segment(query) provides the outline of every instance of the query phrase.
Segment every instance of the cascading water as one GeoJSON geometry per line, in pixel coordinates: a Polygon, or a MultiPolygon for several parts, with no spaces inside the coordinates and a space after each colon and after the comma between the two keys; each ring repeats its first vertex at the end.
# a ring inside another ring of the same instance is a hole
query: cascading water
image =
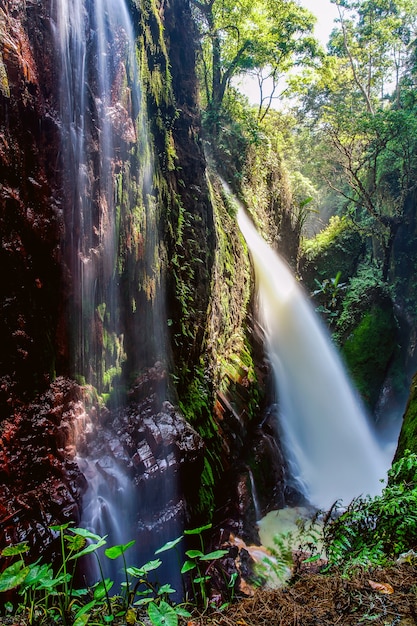
{"type": "MultiPolygon", "coordinates": [[[[134,35],[125,0],[54,0],[54,27],[61,71],[60,100],[62,127],[62,160],[67,211],[64,255],[70,271],[69,314],[73,332],[71,340],[73,373],[101,393],[112,394],[112,406],[118,406],[121,402],[116,393],[124,361],[129,357],[133,368],[143,367],[146,359],[152,364],[162,355],[164,339],[159,329],[163,328],[159,288],[158,237],[156,231],[156,210],[151,193],[151,158],[147,140],[146,118],[141,107],[142,98],[134,35]],[[130,310],[133,318],[141,296],[146,303],[127,330],[122,311],[130,310]],[[136,354],[140,350],[136,344],[127,346],[126,332],[132,344],[140,335],[142,352],[148,352],[140,362],[136,354]],[[131,257],[122,254],[122,246],[131,251],[131,257]],[[136,195],[129,205],[133,187],[136,195]],[[143,240],[146,230],[146,246],[143,240]]],[[[110,439],[113,435],[103,435],[104,425],[96,415],[79,426],[82,430],[83,449],[77,460],[88,481],[88,489],[83,501],[83,525],[98,533],[109,534],[109,543],[119,543],[132,539],[132,523],[138,508],[132,482],[112,456],[94,449],[95,429],[100,429],[100,438],[114,448],[118,445],[110,439]]]]}
{"type": "Polygon", "coordinates": [[[269,356],[273,369],[279,401],[279,418],[281,434],[291,474],[299,489],[312,504],[320,508],[327,508],[341,498],[346,505],[352,498],[362,495],[379,493],[381,489],[380,480],[385,476],[388,466],[372,432],[359,400],[353,392],[337,353],[314,311],[288,267],[260,236],[242,207],[238,211],[238,223],[253,259],[259,294],[259,308],[265,333],[269,356]]]}

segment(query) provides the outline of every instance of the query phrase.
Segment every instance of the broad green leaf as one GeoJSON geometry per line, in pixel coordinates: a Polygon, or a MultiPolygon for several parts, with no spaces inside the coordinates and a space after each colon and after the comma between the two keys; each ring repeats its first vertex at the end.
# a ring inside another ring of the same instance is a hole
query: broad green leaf
{"type": "Polygon", "coordinates": [[[80,557],[94,552],[101,547],[106,544],[105,538],[101,538],[97,543],[88,545],[82,550],[71,556],[68,560],[72,560],[80,558],[80,557]]]}
{"type": "Polygon", "coordinates": [[[183,538],[183,534],[181,536],[173,540],[169,541],[160,548],[155,551],[154,554],[156,555],[163,552],[171,549],[177,545],[183,538]]]}
{"type": "Polygon", "coordinates": [[[86,588],[81,588],[83,589],[73,589],[71,592],[71,596],[75,598],[81,597],[88,594],[89,592],[90,591],[86,588]]]}
{"type": "Polygon", "coordinates": [[[51,580],[53,577],[53,570],[49,564],[43,564],[41,565],[36,564],[29,566],[29,572],[23,584],[27,587],[34,586],[39,582],[43,580],[51,580]]]}
{"type": "Polygon", "coordinates": [[[203,531],[208,530],[212,528],[212,524],[208,524],[198,528],[189,530],[184,530],[184,534],[188,535],[201,534],[203,531]]]}
{"type": "Polygon", "coordinates": [[[156,569],[163,563],[160,559],[156,559],[158,560],[153,560],[146,563],[140,568],[135,567],[131,567],[127,569],[127,573],[132,576],[139,578],[146,577],[147,573],[156,569]]]}
{"type": "Polygon", "coordinates": [[[96,605],[96,600],[93,600],[81,607],[76,613],[74,617],[75,620],[79,619],[82,615],[83,616],[91,609],[96,605]]]}
{"type": "Polygon", "coordinates": [[[196,564],[194,561],[186,560],[181,569],[181,574],[183,574],[191,570],[196,568],[196,564]]]}
{"type": "Polygon", "coordinates": [[[158,595],[169,594],[174,593],[177,591],[170,586],[169,582],[168,584],[165,584],[159,588],[158,593],[158,595]]]}
{"type": "Polygon", "coordinates": [[[143,606],[153,602],[153,598],[142,598],[134,602],[134,606],[143,606]]]}
{"type": "Polygon", "coordinates": [[[53,589],[71,580],[71,574],[63,574],[55,578],[42,578],[36,586],[36,589],[53,589]]]}
{"type": "Polygon", "coordinates": [[[20,543],[13,545],[8,546],[3,549],[1,553],[1,556],[7,557],[19,555],[23,554],[28,552],[29,550],[28,542],[25,541],[20,543]]]}
{"type": "Polygon", "coordinates": [[[107,623],[112,623],[114,620],[114,615],[107,615],[102,617],[103,621],[107,623]]]}
{"type": "Polygon", "coordinates": [[[106,592],[107,592],[107,594],[114,584],[114,582],[107,578],[103,581],[100,581],[94,588],[94,599],[97,600],[101,600],[106,596],[106,592]]]}
{"type": "Polygon", "coordinates": [[[19,586],[22,584],[30,570],[30,567],[23,567],[23,563],[20,561],[14,563],[5,569],[0,575],[0,592],[4,592],[10,590],[19,586]]]}
{"type": "Polygon", "coordinates": [[[64,535],[64,538],[67,544],[69,550],[73,551],[73,552],[81,550],[86,544],[87,539],[79,535],[64,535]]]}
{"type": "Polygon", "coordinates": [[[151,621],[154,626],[177,626],[178,622],[178,617],[174,609],[166,602],[163,601],[158,605],[154,603],[149,604],[148,609],[148,614],[151,621]]]}
{"type": "Polygon", "coordinates": [[[107,534],[102,537],[89,531],[89,530],[82,528],[70,528],[71,532],[77,535],[79,535],[87,539],[89,539],[93,541],[98,541],[103,540],[107,538],[107,534]]]}
{"type": "Polygon", "coordinates": [[[200,560],[204,561],[215,560],[220,558],[228,554],[229,550],[217,550],[212,552],[211,552],[200,557],[200,560]]]}
{"type": "Polygon", "coordinates": [[[120,544],[109,548],[105,550],[105,554],[108,558],[113,559],[115,559],[122,555],[128,548],[135,544],[136,540],[132,540],[126,544],[120,544]]]}
{"type": "Polygon", "coordinates": [[[198,550],[189,550],[185,553],[189,558],[193,559],[200,558],[204,557],[204,553],[202,551],[198,550]]]}

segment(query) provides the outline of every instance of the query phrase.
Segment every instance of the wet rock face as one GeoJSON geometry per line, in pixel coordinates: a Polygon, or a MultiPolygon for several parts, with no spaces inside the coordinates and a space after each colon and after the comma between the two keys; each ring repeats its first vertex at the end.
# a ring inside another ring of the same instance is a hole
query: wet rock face
{"type": "Polygon", "coordinates": [[[203,467],[204,444],[202,439],[172,404],[166,400],[165,390],[167,373],[159,362],[136,379],[130,393],[130,402],[127,407],[113,412],[106,409],[89,411],[93,421],[79,434],[77,450],[81,458],[79,462],[82,470],[84,459],[94,459],[95,470],[109,481],[113,480],[111,468],[117,466],[129,479],[134,486],[135,497],[140,504],[132,521],[132,537],[139,527],[151,529],[164,526],[164,517],[186,520],[188,501],[195,497],[203,467]],[[172,494],[168,503],[161,503],[162,493],[172,494]]]}
{"type": "Polygon", "coordinates": [[[73,382],[59,377],[38,401],[16,411],[13,417],[3,422],[0,440],[0,482],[2,486],[0,494],[0,545],[26,540],[37,550],[44,553],[50,549],[53,539],[49,525],[79,520],[81,496],[86,486],[85,480],[76,463],[70,459],[68,452],[74,442],[74,421],[85,411],[80,388],[73,382]]]}
{"type": "Polygon", "coordinates": [[[6,0],[2,5],[0,21],[0,71],[1,77],[0,100],[0,229],[2,236],[0,255],[2,278],[0,286],[0,342],[2,346],[0,357],[0,399],[1,415],[10,414],[18,398],[30,397],[35,389],[39,391],[46,388],[55,358],[55,346],[60,294],[60,250],[61,216],[57,190],[59,178],[55,169],[58,140],[57,126],[49,94],[52,81],[50,40],[46,37],[48,25],[47,3],[37,4],[6,0]]]}
{"type": "Polygon", "coordinates": [[[49,526],[69,522],[81,523],[82,518],[82,499],[88,486],[84,473],[91,464],[110,486],[117,488],[114,467],[118,468],[132,484],[134,500],[139,504],[130,524],[130,539],[141,533],[152,535],[176,523],[183,525],[187,518],[187,498],[191,499],[197,490],[203,465],[203,441],[161,392],[161,384],[166,378],[166,371],[157,363],[137,380],[132,391],[132,400],[128,407],[112,412],[92,402],[88,395],[89,390],[63,378],[58,378],[37,401],[15,412],[13,418],[4,422],[0,443],[0,545],[26,540],[39,553],[53,555],[53,535],[49,526]],[[161,506],[161,494],[171,493],[171,497],[161,506]]]}

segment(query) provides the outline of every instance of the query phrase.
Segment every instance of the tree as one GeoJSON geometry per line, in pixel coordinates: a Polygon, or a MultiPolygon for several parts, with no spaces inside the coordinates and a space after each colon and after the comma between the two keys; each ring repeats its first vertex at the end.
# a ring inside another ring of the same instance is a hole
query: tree
{"type": "Polygon", "coordinates": [[[328,47],[329,55],[315,79],[304,102],[327,148],[327,155],[324,175],[330,187],[344,197],[356,220],[363,220],[366,214],[368,227],[380,243],[383,276],[387,279],[394,240],[404,215],[405,201],[416,185],[417,167],[417,130],[414,99],[401,94],[407,70],[406,57],[406,43],[412,38],[417,22],[417,10],[414,0],[333,0],[339,10],[339,27],[333,31],[328,47]],[[392,92],[388,94],[388,83],[392,92]]]}
{"type": "MultiPolygon", "coordinates": [[[[201,0],[191,0],[196,11],[202,44],[202,78],[208,111],[215,114],[220,111],[226,90],[235,76],[242,73],[268,68],[275,81],[292,67],[312,58],[317,52],[317,43],[311,34],[315,19],[310,12],[292,0],[201,0]]],[[[268,100],[263,100],[262,107],[268,100]]]]}
{"type": "Polygon", "coordinates": [[[344,56],[348,59],[354,83],[363,96],[368,112],[373,113],[376,101],[384,97],[386,90],[398,92],[402,73],[406,69],[407,48],[415,32],[416,20],[416,0],[331,0],[338,8],[340,29],[335,31],[330,42],[330,51],[337,55],[344,56]]]}

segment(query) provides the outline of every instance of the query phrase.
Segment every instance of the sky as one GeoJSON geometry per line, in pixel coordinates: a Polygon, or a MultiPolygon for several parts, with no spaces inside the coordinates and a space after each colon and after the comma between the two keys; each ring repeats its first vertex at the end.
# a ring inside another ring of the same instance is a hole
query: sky
{"type": "Polygon", "coordinates": [[[330,0],[299,0],[299,4],[307,8],[317,17],[317,21],[315,29],[315,35],[321,42],[325,46],[328,40],[330,33],[333,28],[333,21],[337,16],[337,10],[335,5],[331,4],[330,0]]]}
{"type": "MultiPolygon", "coordinates": [[[[334,25],[334,20],[337,16],[337,10],[335,5],[331,4],[330,0],[298,0],[298,3],[311,11],[316,16],[317,20],[314,33],[325,48],[329,37],[334,25]]],[[[248,97],[251,104],[259,104],[259,91],[257,79],[247,76],[237,83],[238,88],[248,97]]]]}

